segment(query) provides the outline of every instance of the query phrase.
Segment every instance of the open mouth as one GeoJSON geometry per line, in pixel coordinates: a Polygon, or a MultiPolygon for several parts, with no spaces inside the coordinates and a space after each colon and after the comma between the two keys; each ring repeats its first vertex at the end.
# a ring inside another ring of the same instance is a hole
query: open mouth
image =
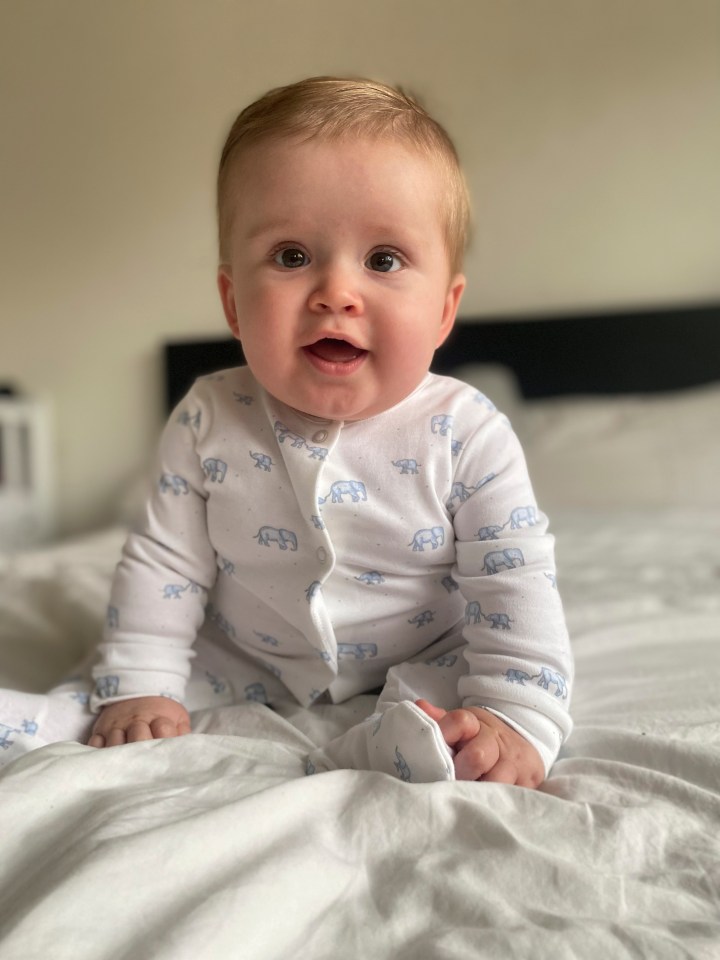
{"type": "Polygon", "coordinates": [[[368,352],[343,339],[323,338],[309,345],[305,349],[319,359],[328,363],[353,363],[368,352]]]}

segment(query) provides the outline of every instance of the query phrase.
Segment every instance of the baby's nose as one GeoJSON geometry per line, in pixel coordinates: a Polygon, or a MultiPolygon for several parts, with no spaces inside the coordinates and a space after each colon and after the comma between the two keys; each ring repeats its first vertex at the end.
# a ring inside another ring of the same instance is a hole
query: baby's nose
{"type": "Polygon", "coordinates": [[[335,267],[326,269],[322,274],[311,294],[309,300],[310,308],[316,312],[344,314],[360,312],[361,306],[361,297],[350,271],[335,267]]]}

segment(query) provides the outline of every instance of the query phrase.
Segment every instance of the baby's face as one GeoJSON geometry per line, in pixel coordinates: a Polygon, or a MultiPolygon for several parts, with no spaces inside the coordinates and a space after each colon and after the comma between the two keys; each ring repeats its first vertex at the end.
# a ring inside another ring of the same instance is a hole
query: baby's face
{"type": "Polygon", "coordinates": [[[352,140],[340,143],[283,141],[256,145],[241,158],[234,175],[237,193],[230,201],[234,206],[229,262],[219,269],[219,289],[228,321],[256,378],[270,394],[306,415],[335,420],[352,420],[370,417],[392,407],[413,391],[426,375],[434,351],[451,330],[465,281],[461,275],[451,276],[441,220],[441,177],[432,163],[421,154],[390,142],[352,140]]]}

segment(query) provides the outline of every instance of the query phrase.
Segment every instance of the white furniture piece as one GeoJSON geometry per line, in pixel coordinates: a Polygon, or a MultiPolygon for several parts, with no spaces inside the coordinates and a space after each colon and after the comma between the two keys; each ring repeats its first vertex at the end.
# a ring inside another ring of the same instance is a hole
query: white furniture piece
{"type": "Polygon", "coordinates": [[[54,523],[53,485],[50,420],[48,407],[46,401],[10,396],[0,396],[0,550],[11,550],[33,546],[48,540],[52,536],[54,523]]]}

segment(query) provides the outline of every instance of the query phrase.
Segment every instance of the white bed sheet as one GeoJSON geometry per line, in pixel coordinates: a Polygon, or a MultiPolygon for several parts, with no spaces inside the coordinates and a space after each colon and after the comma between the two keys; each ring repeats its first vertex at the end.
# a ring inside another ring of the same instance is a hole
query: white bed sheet
{"type": "MultiPolygon", "coordinates": [[[[720,510],[597,512],[581,511],[555,516],[561,589],[576,652],[575,730],[541,791],[477,783],[406,784],[382,774],[342,771],[306,777],[303,763],[310,746],[330,737],[372,709],[372,697],[283,717],[256,703],[210,712],[199,718],[194,735],[97,752],[73,742],[47,746],[15,761],[1,776],[0,960],[243,958],[515,958],[720,958],[720,510]]],[[[12,615],[2,618],[3,683],[25,677],[39,690],[87,648],[100,623],[123,531],[113,529],[92,539],[4,561],[3,582],[12,615]]]]}

